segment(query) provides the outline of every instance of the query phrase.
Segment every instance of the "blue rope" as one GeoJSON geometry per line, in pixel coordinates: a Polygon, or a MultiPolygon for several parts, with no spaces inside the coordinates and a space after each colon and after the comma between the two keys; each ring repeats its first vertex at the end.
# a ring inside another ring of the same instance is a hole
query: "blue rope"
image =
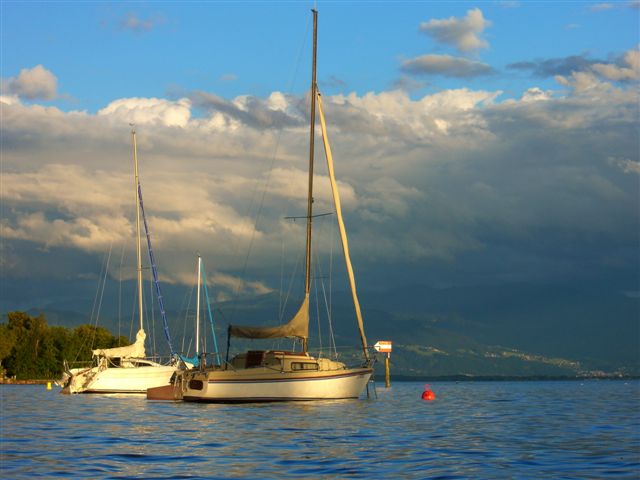
{"type": "Polygon", "coordinates": [[[160,286],[158,279],[157,269],[151,243],[149,230],[144,209],[140,182],[138,182],[138,195],[144,224],[148,247],[148,249],[157,296],[163,322],[165,336],[167,340],[172,356],[176,354],[176,353],[172,345],[169,329],[160,286]]]}

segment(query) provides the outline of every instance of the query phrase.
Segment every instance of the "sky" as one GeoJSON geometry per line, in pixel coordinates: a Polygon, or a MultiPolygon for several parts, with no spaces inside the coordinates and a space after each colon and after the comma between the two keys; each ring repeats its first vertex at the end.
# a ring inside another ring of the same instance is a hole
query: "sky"
{"type": "MultiPolygon", "coordinates": [[[[492,2],[319,2],[318,84],[322,93],[356,275],[361,289],[391,291],[409,285],[450,286],[525,283],[580,285],[640,296],[639,152],[640,2],[599,2],[496,1],[492,2]]],[[[284,269],[299,273],[304,241],[303,222],[284,218],[305,213],[312,2],[4,2],[0,3],[0,116],[1,124],[0,233],[1,303],[4,309],[17,306],[12,285],[50,284],[70,295],[78,281],[94,282],[109,251],[111,278],[133,278],[135,220],[130,125],[135,124],[145,206],[162,281],[187,285],[194,282],[195,254],[202,254],[217,298],[282,290],[284,269]]],[[[337,257],[334,216],[317,219],[315,243],[319,258],[337,257]]],[[[332,212],[321,142],[317,136],[315,212],[332,212]]],[[[28,290],[34,304],[47,295],[47,288],[28,290]]]]}

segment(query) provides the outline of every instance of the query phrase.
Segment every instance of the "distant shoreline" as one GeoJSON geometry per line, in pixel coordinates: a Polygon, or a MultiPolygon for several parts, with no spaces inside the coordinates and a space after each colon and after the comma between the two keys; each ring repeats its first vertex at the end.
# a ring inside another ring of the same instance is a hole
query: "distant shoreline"
{"type": "Polygon", "coordinates": [[[45,385],[50,382],[52,383],[57,380],[51,379],[34,379],[22,380],[4,379],[0,379],[0,385],[45,385]]]}
{"type": "MultiPolygon", "coordinates": [[[[488,376],[462,375],[428,376],[417,376],[395,375],[391,374],[391,381],[404,382],[441,382],[445,381],[466,382],[471,382],[476,381],[480,382],[491,381],[571,381],[594,380],[639,380],[640,376],[634,375],[622,375],[618,374],[602,375],[574,376],[546,376],[542,375],[520,376],[502,376],[498,375],[488,376]]],[[[376,381],[384,381],[384,375],[377,374],[376,381]]]]}
{"type": "MultiPolygon", "coordinates": [[[[572,381],[595,380],[639,380],[640,376],[628,375],[607,375],[577,376],[491,376],[456,375],[436,376],[421,376],[391,375],[391,382],[470,382],[525,381],[572,381]]],[[[45,385],[50,382],[53,383],[57,380],[51,379],[36,379],[22,380],[0,379],[0,385],[45,385]]],[[[376,382],[384,382],[384,375],[376,375],[376,382]]]]}

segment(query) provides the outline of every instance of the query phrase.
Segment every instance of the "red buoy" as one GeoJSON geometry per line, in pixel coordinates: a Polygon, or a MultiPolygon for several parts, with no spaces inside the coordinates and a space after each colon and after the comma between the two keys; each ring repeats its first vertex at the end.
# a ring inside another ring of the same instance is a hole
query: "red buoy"
{"type": "Polygon", "coordinates": [[[421,398],[426,401],[432,401],[436,399],[435,393],[431,390],[429,385],[427,383],[424,388],[421,398]]]}

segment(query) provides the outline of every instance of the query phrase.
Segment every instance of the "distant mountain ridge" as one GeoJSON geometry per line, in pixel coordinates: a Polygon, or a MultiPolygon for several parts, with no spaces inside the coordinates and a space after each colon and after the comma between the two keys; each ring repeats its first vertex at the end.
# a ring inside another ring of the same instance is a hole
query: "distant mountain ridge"
{"type": "MultiPolygon", "coordinates": [[[[474,286],[439,289],[417,285],[384,292],[362,292],[360,296],[365,320],[365,328],[370,346],[380,339],[394,341],[394,350],[391,356],[393,372],[410,376],[477,375],[533,376],[540,375],[573,376],[593,372],[640,374],[640,299],[614,292],[595,292],[580,288],[521,284],[496,286],[474,286]]],[[[214,305],[219,345],[225,337],[227,323],[276,324],[280,307],[280,294],[272,293],[214,305]]],[[[337,345],[357,345],[358,341],[350,295],[345,292],[333,293],[333,329],[337,345]]],[[[72,309],[75,300],[67,298],[62,301],[52,301],[29,311],[30,315],[44,312],[50,325],[73,326],[89,322],[90,313],[72,309]]],[[[188,296],[187,287],[163,286],[167,306],[181,303],[182,313],[168,309],[172,332],[191,335],[193,314],[184,314],[188,296]]],[[[103,300],[99,324],[116,333],[130,331],[132,312],[129,303],[117,307],[112,294],[103,300]],[[118,326],[118,309],[122,318],[118,326]]],[[[156,334],[160,340],[161,327],[156,326],[156,334]]],[[[78,306],[88,304],[86,296],[78,306]]]]}

